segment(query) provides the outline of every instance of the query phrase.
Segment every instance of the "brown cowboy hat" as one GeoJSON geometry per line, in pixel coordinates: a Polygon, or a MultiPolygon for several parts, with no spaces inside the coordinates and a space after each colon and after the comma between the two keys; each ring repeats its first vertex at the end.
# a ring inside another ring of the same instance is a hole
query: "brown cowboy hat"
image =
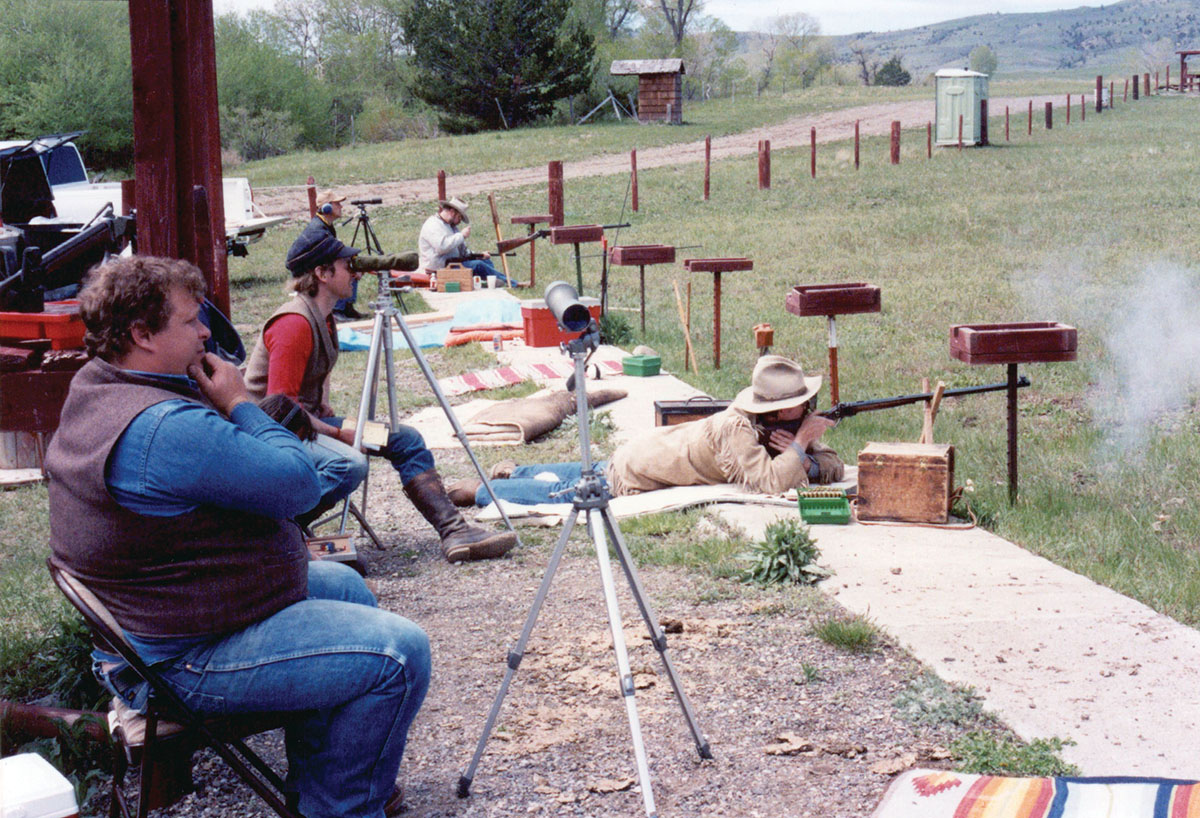
{"type": "Polygon", "coordinates": [[[439,206],[442,208],[448,208],[456,210],[462,217],[463,222],[469,223],[469,219],[467,212],[468,204],[457,197],[451,197],[450,199],[444,200],[439,200],[439,206]]]}
{"type": "Polygon", "coordinates": [[[758,359],[753,372],[750,386],[738,393],[732,403],[735,408],[755,415],[801,405],[816,395],[822,384],[822,376],[805,376],[801,365],[780,355],[765,355],[758,359]]]}

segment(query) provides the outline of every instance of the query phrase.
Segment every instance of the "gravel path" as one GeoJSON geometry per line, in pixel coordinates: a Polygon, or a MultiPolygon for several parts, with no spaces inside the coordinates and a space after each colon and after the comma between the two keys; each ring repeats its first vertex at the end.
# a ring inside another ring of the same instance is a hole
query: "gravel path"
{"type": "MultiPolygon", "coordinates": [[[[712,158],[716,160],[755,154],[759,139],[769,139],[774,150],[809,145],[810,129],[816,127],[819,144],[852,138],[855,121],[859,122],[861,136],[882,136],[890,133],[891,121],[899,120],[907,128],[930,121],[934,118],[934,102],[928,100],[869,105],[795,117],[773,126],[767,126],[712,140],[712,158]]],[[[447,183],[457,195],[470,195],[546,183],[546,166],[539,166],[452,176],[447,183]]],[[[350,198],[381,198],[385,206],[418,201],[433,201],[436,197],[437,179],[430,178],[338,186],[338,191],[350,198]]],[[[268,215],[307,219],[308,209],[306,188],[302,185],[259,188],[255,189],[255,201],[268,215]]],[[[705,161],[703,140],[639,150],[638,164],[641,169],[705,161]]],[[[627,173],[629,168],[629,156],[624,152],[564,163],[564,179],[571,179],[627,173]]],[[[1025,111],[1031,99],[1037,112],[1048,101],[1060,104],[1064,101],[1062,95],[989,99],[990,111],[997,115],[1006,105],[1017,113],[1025,111]]]]}

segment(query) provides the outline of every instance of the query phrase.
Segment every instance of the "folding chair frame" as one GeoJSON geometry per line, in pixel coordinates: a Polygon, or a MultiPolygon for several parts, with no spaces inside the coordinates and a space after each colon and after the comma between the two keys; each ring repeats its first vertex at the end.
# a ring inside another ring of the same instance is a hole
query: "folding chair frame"
{"type": "MultiPolygon", "coordinates": [[[[209,720],[190,708],[156,671],[149,667],[123,638],[117,625],[103,605],[82,581],[47,561],[53,581],[66,598],[81,614],[104,649],[118,654],[151,689],[150,703],[146,715],[146,740],[142,748],[140,792],[137,812],[138,818],[145,818],[149,808],[149,795],[153,782],[154,752],[159,721],[165,719],[179,724],[202,743],[212,748],[255,793],[282,818],[303,818],[284,802],[284,781],[261,758],[244,743],[233,726],[234,720],[209,720]]],[[[130,812],[121,786],[128,764],[122,747],[115,747],[112,816],[119,814],[129,818],[130,812]]]]}

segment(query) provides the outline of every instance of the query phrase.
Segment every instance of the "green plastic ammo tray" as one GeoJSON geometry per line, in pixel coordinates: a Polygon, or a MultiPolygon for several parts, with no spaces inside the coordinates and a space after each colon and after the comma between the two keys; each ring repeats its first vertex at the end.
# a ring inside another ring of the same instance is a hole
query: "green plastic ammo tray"
{"type": "Polygon", "coordinates": [[[849,524],[851,517],[851,512],[849,502],[843,490],[837,489],[816,489],[800,492],[798,498],[798,507],[803,521],[808,524],[849,524]]]}
{"type": "Polygon", "coordinates": [[[654,376],[659,374],[661,366],[661,356],[637,355],[635,356],[628,356],[621,360],[624,375],[641,376],[654,376]]]}

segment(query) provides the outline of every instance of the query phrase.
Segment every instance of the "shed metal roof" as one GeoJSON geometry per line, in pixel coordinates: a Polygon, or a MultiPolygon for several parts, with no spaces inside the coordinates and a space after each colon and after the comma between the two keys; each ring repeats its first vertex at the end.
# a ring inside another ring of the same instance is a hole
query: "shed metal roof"
{"type": "Polygon", "coordinates": [[[640,60],[621,60],[613,61],[610,67],[610,75],[630,75],[676,73],[681,74],[686,73],[682,59],[678,58],[670,59],[640,60]]]}

